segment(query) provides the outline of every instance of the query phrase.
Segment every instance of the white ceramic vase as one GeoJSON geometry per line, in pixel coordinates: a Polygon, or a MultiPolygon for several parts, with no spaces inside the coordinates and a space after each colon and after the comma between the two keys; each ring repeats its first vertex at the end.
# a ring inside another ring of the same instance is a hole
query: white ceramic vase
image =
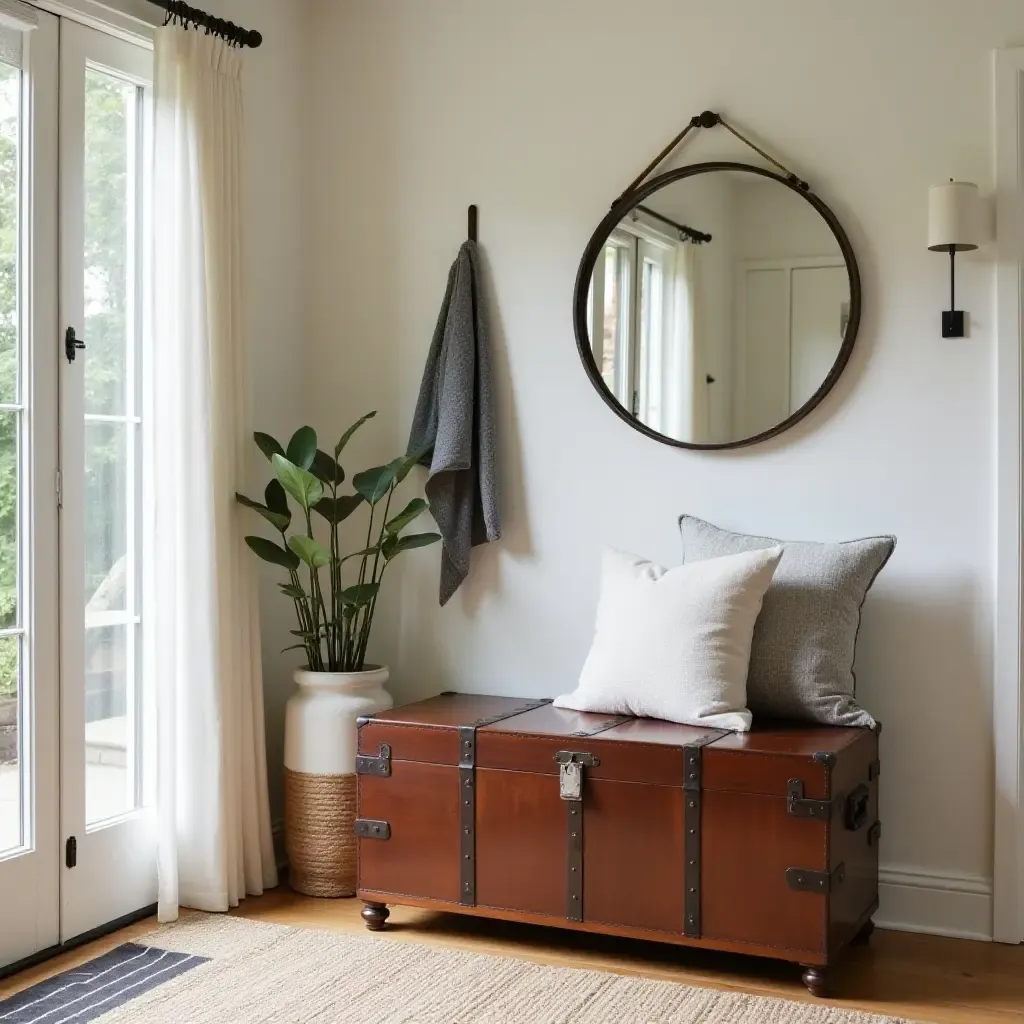
{"type": "Polygon", "coordinates": [[[286,812],[286,844],[289,860],[289,877],[292,888],[306,895],[328,897],[354,896],[355,892],[355,759],[357,751],[357,718],[391,708],[394,702],[385,688],[390,670],[374,666],[356,673],[336,673],[295,670],[294,678],[299,690],[287,701],[284,756],[286,812]]]}

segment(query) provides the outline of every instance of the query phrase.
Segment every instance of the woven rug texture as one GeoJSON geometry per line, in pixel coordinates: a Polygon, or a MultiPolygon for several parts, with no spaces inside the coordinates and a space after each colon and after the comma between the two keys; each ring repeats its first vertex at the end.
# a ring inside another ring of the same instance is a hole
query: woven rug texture
{"type": "Polygon", "coordinates": [[[225,916],[190,915],[139,940],[146,945],[209,958],[207,962],[100,1018],[102,1024],[399,1024],[869,1024],[909,1024],[901,1018],[885,1017],[836,1008],[825,1004],[800,1003],[601,972],[538,965],[510,958],[442,949],[380,936],[357,936],[254,922],[225,916]]]}

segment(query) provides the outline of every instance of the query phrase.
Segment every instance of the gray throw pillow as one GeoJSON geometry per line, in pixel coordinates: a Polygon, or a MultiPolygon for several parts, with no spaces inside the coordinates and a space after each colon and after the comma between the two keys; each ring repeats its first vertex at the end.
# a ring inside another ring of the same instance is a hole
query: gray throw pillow
{"type": "Polygon", "coordinates": [[[868,591],[895,548],[895,537],[884,536],[839,543],[790,542],[730,532],[685,514],[679,518],[685,563],[782,545],[783,556],[765,597],[754,631],[748,680],[748,706],[754,717],[791,718],[838,726],[875,727],[875,720],[856,703],[853,665],[862,606],[868,591]]]}

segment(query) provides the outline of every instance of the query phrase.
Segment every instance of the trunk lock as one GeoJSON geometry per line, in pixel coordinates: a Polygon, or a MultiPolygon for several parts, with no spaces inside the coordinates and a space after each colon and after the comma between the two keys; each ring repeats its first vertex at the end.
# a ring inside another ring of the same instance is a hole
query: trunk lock
{"type": "Polygon", "coordinates": [[[592,754],[585,752],[559,751],[553,757],[559,765],[560,798],[566,801],[582,801],[583,773],[583,767],[595,767],[600,764],[600,760],[592,754]]]}

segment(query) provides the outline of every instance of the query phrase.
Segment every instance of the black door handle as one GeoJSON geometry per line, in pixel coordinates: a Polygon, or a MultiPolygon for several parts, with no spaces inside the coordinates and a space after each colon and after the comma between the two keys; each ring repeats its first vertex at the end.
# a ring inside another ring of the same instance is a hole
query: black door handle
{"type": "Polygon", "coordinates": [[[86,349],[86,345],[84,340],[78,339],[74,328],[69,326],[66,332],[64,341],[65,347],[65,352],[69,363],[75,361],[77,351],[86,349]]]}

